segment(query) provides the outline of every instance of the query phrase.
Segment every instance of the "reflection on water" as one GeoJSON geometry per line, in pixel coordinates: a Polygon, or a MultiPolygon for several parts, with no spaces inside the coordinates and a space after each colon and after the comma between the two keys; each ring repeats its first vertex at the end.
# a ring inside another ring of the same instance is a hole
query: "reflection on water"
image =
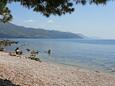
{"type": "Polygon", "coordinates": [[[59,63],[69,65],[75,66],[79,66],[90,69],[99,70],[103,70],[107,72],[111,72],[112,70],[114,73],[115,61],[115,40],[85,40],[67,39],[13,39],[20,42],[19,43],[18,45],[11,46],[13,47],[8,47],[8,50],[14,50],[16,47],[20,47],[25,53],[27,48],[34,49],[40,51],[39,57],[44,61],[59,63]],[[47,52],[48,49],[51,49],[51,55],[48,55],[47,52]]]}

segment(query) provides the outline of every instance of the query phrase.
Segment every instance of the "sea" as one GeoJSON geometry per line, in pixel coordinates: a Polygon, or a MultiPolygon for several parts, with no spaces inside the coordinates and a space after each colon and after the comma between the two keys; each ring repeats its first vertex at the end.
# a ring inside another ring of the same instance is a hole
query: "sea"
{"type": "Polygon", "coordinates": [[[47,62],[51,62],[57,64],[61,64],[67,66],[78,67],[92,70],[97,71],[103,71],[109,73],[115,73],[115,40],[105,39],[26,39],[22,38],[24,39],[12,39],[12,40],[20,42],[17,44],[15,44],[11,46],[7,47],[8,52],[9,51],[13,51],[17,48],[15,47],[19,47],[24,53],[28,54],[31,52],[29,52],[25,49],[36,50],[34,51],[39,51],[39,53],[37,57],[41,59],[42,61],[47,62]],[[49,49],[51,50],[51,54],[49,54],[47,53],[49,49]]]}

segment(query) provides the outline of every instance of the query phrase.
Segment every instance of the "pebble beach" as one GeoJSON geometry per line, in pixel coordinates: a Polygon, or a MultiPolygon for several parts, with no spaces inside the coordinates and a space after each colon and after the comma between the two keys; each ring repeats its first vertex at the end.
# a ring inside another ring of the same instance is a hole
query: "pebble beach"
{"type": "Polygon", "coordinates": [[[110,74],[97,71],[93,71],[79,68],[74,67],[70,67],[64,66],[60,64],[56,64],[44,62],[40,62],[32,60],[25,58],[20,58],[15,56],[11,56],[7,53],[3,52],[0,52],[0,82],[1,84],[1,80],[8,80],[14,84],[12,85],[8,85],[10,84],[4,82],[2,86],[115,86],[115,75],[112,75],[110,74]]]}

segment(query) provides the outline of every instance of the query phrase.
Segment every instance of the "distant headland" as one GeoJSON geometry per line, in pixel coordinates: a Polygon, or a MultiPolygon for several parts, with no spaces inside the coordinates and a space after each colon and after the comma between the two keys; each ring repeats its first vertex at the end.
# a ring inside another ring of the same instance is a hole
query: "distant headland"
{"type": "Polygon", "coordinates": [[[64,39],[68,38],[83,39],[85,36],[81,34],[76,34],[68,32],[64,32],[52,30],[47,30],[38,28],[38,29],[33,28],[29,28],[21,26],[18,26],[11,23],[5,23],[5,24],[1,22],[0,23],[0,38],[50,38],[48,39],[53,38],[55,39],[56,37],[57,39],[60,38],[64,38],[64,39]]]}

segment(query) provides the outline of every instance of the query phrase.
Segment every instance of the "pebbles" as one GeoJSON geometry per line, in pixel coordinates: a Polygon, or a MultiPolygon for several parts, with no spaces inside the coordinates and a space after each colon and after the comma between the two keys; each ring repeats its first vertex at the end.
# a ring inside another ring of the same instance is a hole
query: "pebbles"
{"type": "Polygon", "coordinates": [[[22,86],[115,86],[115,75],[112,75],[99,72],[100,73],[93,71],[87,71],[84,69],[80,69],[72,67],[66,67],[62,65],[52,64],[53,63],[40,62],[24,58],[19,58],[10,56],[6,53],[0,52],[0,78],[2,79],[6,79],[11,81],[15,84],[22,86]]]}

